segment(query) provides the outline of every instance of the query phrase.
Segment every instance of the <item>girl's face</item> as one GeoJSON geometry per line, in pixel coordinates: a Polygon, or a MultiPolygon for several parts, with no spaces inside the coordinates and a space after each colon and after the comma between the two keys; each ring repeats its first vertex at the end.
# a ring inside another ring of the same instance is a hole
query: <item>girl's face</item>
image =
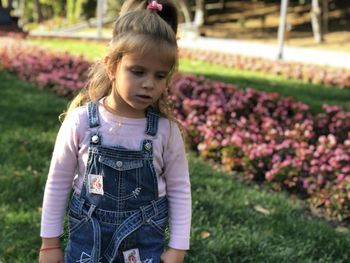
{"type": "Polygon", "coordinates": [[[145,54],[139,54],[136,52],[124,55],[118,65],[115,75],[115,81],[112,92],[108,100],[110,108],[111,106],[121,116],[133,118],[143,118],[145,115],[145,109],[149,106],[157,102],[157,101],[165,90],[167,85],[167,79],[172,65],[166,61],[163,60],[162,57],[156,49],[145,54]]]}

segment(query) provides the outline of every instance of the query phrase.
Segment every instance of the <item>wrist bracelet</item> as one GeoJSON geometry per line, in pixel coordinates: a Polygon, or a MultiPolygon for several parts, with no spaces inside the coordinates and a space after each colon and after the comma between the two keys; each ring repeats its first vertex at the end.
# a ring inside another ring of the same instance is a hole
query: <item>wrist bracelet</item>
{"type": "Polygon", "coordinates": [[[40,252],[50,250],[59,249],[62,247],[58,246],[54,246],[50,247],[46,247],[40,248],[39,252],[40,250],[40,252]]]}

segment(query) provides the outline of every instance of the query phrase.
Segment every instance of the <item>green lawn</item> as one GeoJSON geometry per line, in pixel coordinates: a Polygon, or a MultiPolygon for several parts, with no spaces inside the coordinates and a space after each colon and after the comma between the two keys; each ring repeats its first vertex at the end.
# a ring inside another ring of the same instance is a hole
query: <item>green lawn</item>
{"type": "MultiPolygon", "coordinates": [[[[350,101],[350,89],[341,89],[319,85],[314,85],[297,80],[288,80],[285,78],[277,76],[271,76],[261,73],[238,70],[234,69],[202,62],[186,60],[180,60],[179,70],[183,72],[188,72],[206,76],[208,78],[230,83],[234,83],[241,88],[251,87],[259,90],[271,92],[277,92],[283,96],[290,96],[309,105],[313,113],[320,112],[323,104],[329,104],[340,105],[347,109],[350,101]]],[[[92,61],[98,59],[106,53],[106,43],[86,42],[82,43],[76,40],[30,40],[30,43],[61,51],[68,51],[73,54],[78,55],[83,55],[92,61]]]]}
{"type": "MultiPolygon", "coordinates": [[[[293,263],[300,262],[327,262],[331,263],[350,262],[350,234],[347,228],[341,231],[326,222],[310,216],[300,202],[288,198],[286,194],[274,193],[256,186],[241,182],[229,175],[213,171],[213,169],[191,153],[189,158],[191,175],[193,199],[193,221],[191,249],[186,258],[186,262],[198,263],[227,262],[265,262],[272,263],[289,262],[293,263]]],[[[39,90],[18,80],[10,74],[0,70],[0,112],[0,125],[1,129],[0,146],[0,262],[18,262],[22,263],[36,262],[38,249],[40,245],[39,231],[40,223],[40,209],[44,186],[48,170],[55,137],[59,127],[58,116],[66,107],[67,101],[47,91],[39,90]]]]}
{"type": "Polygon", "coordinates": [[[37,39],[30,39],[28,42],[32,44],[52,49],[58,51],[69,51],[69,53],[79,56],[82,55],[89,60],[93,61],[101,58],[102,55],[106,54],[107,50],[108,43],[106,42],[79,41],[67,39],[63,40],[37,39]]]}
{"type": "Polygon", "coordinates": [[[16,79],[12,76],[0,70],[0,81],[1,85],[0,92],[0,128],[1,132],[0,139],[0,262],[35,262],[39,244],[40,209],[43,189],[52,151],[53,144],[59,124],[57,114],[66,106],[66,101],[46,91],[41,91],[16,79]]]}

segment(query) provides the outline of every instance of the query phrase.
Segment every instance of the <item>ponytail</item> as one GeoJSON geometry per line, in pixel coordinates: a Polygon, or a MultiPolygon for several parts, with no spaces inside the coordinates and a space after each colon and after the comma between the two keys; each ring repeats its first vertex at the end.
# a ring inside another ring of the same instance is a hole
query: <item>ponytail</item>
{"type": "MultiPolygon", "coordinates": [[[[175,34],[177,34],[178,18],[178,12],[176,7],[173,1],[167,0],[158,0],[157,2],[163,6],[162,10],[156,13],[173,29],[173,30],[175,34]]],[[[122,16],[129,12],[136,11],[146,10],[148,5],[149,5],[150,1],[144,0],[126,0],[123,5],[120,12],[120,16],[122,16]]]]}

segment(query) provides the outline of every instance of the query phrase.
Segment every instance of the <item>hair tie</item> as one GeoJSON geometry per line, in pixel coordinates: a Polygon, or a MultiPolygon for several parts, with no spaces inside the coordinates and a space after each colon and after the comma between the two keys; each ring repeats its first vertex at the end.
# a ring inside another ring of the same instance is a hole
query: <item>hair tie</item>
{"type": "Polygon", "coordinates": [[[152,1],[152,2],[148,4],[147,9],[153,10],[162,11],[163,7],[162,4],[158,4],[157,1],[152,1]]]}

